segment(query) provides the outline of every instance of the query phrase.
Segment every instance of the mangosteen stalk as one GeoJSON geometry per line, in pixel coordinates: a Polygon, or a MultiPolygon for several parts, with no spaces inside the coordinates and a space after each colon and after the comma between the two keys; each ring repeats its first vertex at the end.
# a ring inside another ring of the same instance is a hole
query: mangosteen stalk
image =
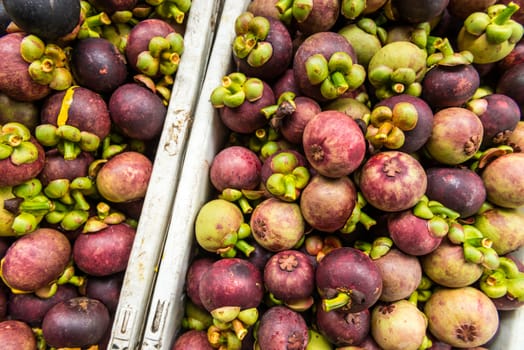
{"type": "Polygon", "coordinates": [[[514,149],[509,145],[505,145],[503,144],[483,150],[478,150],[473,157],[473,162],[469,165],[470,169],[480,173],[489,163],[497,158],[502,156],[506,154],[513,153],[514,149]]]}
{"type": "Polygon", "coordinates": [[[180,58],[184,50],[184,41],[182,35],[176,32],[171,32],[165,37],[158,36],[151,38],[148,46],[148,50],[141,52],[138,56],[136,65],[138,70],[147,76],[154,77],[160,74],[164,76],[171,76],[175,74],[178,69],[180,58]]]}
{"type": "Polygon", "coordinates": [[[286,91],[281,94],[278,98],[276,104],[265,107],[261,109],[261,113],[268,119],[270,124],[273,129],[278,130],[280,124],[283,119],[289,116],[296,111],[296,105],[295,100],[296,94],[290,91],[286,91]]]}
{"type": "Polygon", "coordinates": [[[313,8],[313,0],[281,0],[276,3],[277,10],[278,10],[280,14],[280,19],[285,23],[289,25],[293,17],[298,23],[302,22],[306,20],[310,14],[313,8]]]}
{"type": "Polygon", "coordinates": [[[353,20],[360,16],[365,9],[366,7],[366,1],[364,0],[342,0],[340,5],[341,9],[341,13],[344,17],[348,19],[353,20]]]}
{"type": "Polygon", "coordinates": [[[245,59],[251,67],[261,67],[273,56],[273,48],[271,43],[264,41],[268,35],[271,26],[269,20],[262,16],[254,16],[251,12],[246,12],[238,17],[235,23],[235,31],[237,35],[233,43],[233,53],[240,59],[245,59]]]}
{"type": "Polygon", "coordinates": [[[262,81],[257,78],[248,78],[243,73],[235,72],[223,77],[221,86],[214,89],[211,95],[210,100],[212,104],[215,108],[221,108],[225,106],[232,108],[238,107],[245,101],[253,102],[262,97],[264,87],[262,81]]]}
{"type": "Polygon", "coordinates": [[[31,141],[31,132],[26,126],[18,122],[10,122],[3,125],[0,132],[0,160],[10,158],[11,162],[17,165],[32,163],[38,159],[38,149],[31,141]]]}
{"type": "Polygon", "coordinates": [[[524,273],[520,271],[517,265],[512,259],[505,257],[500,257],[499,260],[500,263],[498,268],[484,273],[480,280],[480,289],[486,293],[491,298],[500,298],[506,296],[513,300],[524,301],[524,273]]]}
{"type": "Polygon", "coordinates": [[[168,19],[172,19],[179,24],[183,23],[189,10],[191,6],[192,2],[191,0],[174,0],[170,1],[148,1],[148,3],[155,7],[154,8],[155,13],[159,15],[161,18],[168,19]]]}
{"type": "Polygon", "coordinates": [[[104,26],[108,26],[112,23],[110,18],[106,12],[99,12],[94,14],[88,13],[92,11],[84,12],[85,16],[77,35],[77,39],[82,39],[94,37],[100,37],[100,32],[104,26]]]}
{"type": "Polygon", "coordinates": [[[351,214],[346,222],[339,232],[346,234],[351,233],[355,231],[357,224],[362,224],[367,231],[378,222],[377,221],[361,210],[368,203],[360,191],[357,194],[357,200],[354,208],[351,214]]]}
{"type": "Polygon", "coordinates": [[[364,252],[373,260],[379,259],[381,257],[387,254],[393,246],[393,242],[391,238],[384,236],[382,236],[375,239],[371,243],[363,240],[358,240],[354,243],[354,247],[364,252]]]}
{"type": "Polygon", "coordinates": [[[210,327],[213,323],[213,319],[209,312],[202,308],[195,305],[191,300],[186,300],[184,307],[184,316],[181,322],[182,328],[186,329],[205,330],[210,327]]]}

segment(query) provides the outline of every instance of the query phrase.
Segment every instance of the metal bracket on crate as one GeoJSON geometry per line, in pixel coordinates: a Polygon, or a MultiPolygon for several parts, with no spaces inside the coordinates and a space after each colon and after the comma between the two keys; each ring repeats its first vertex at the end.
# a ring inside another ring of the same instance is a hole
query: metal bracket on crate
{"type": "Polygon", "coordinates": [[[159,299],[154,307],[153,319],[149,327],[146,331],[142,343],[142,350],[155,349],[159,349],[161,346],[161,340],[167,317],[170,306],[170,301],[173,298],[167,298],[169,299],[161,300],[159,299]]]}
{"type": "Polygon", "coordinates": [[[114,325],[114,340],[111,346],[111,350],[130,350],[128,345],[131,338],[130,332],[132,329],[131,325],[133,324],[136,316],[136,311],[130,308],[124,308],[119,311],[115,318],[114,325]]]}

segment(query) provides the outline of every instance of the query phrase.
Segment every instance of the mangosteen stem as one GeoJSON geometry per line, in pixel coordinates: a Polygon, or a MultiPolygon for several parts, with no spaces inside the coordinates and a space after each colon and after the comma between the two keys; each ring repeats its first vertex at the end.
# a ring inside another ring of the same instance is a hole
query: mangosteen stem
{"type": "Polygon", "coordinates": [[[41,219],[36,217],[32,214],[28,212],[23,212],[15,217],[11,227],[15,233],[19,235],[28,233],[34,231],[37,227],[41,219]]]}
{"type": "Polygon", "coordinates": [[[293,0],[292,10],[293,16],[299,23],[305,21],[309,16],[313,8],[313,0],[295,0],[294,2],[293,0]]]}
{"type": "Polygon", "coordinates": [[[326,299],[327,298],[322,299],[322,304],[323,310],[327,312],[331,311],[351,305],[352,300],[349,294],[344,292],[339,292],[334,298],[326,299]]]}
{"type": "Polygon", "coordinates": [[[492,18],[492,23],[499,25],[503,25],[504,24],[510,19],[513,14],[517,12],[520,8],[520,6],[513,2],[510,2],[506,7],[506,8],[499,12],[496,16],[492,18]]]}
{"type": "Polygon", "coordinates": [[[247,257],[249,257],[251,253],[255,250],[255,247],[251,245],[246,241],[242,239],[239,239],[235,245],[235,248],[239,250],[247,257]]]}

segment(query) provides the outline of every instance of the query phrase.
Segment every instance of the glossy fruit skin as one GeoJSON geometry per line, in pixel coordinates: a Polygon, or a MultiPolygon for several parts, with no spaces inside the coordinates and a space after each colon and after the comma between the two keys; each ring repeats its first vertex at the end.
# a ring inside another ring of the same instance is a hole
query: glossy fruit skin
{"type": "Polygon", "coordinates": [[[209,177],[211,182],[217,191],[221,192],[227,188],[252,190],[259,186],[261,179],[262,162],[256,154],[248,148],[243,146],[230,146],[223,149],[215,155],[211,164],[209,177]]]}
{"type": "Polygon", "coordinates": [[[0,340],[3,349],[8,350],[37,350],[37,345],[36,338],[30,326],[24,322],[17,320],[5,320],[0,323],[0,340]]]}
{"type": "Polygon", "coordinates": [[[59,179],[67,179],[71,181],[76,178],[86,176],[88,175],[88,168],[92,161],[94,161],[94,156],[90,153],[86,152],[82,152],[73,160],[66,160],[58,150],[55,148],[47,151],[45,154],[45,161],[43,169],[39,172],[38,177],[44,186],[48,185],[51,181],[59,179]]]}
{"type": "Polygon", "coordinates": [[[42,322],[42,330],[44,338],[49,346],[60,347],[85,347],[97,344],[101,340],[110,324],[110,316],[108,311],[104,304],[98,300],[81,296],[61,302],[52,307],[46,314],[42,322]]]}
{"type": "Polygon", "coordinates": [[[262,314],[260,318],[260,323],[257,332],[257,341],[260,349],[269,350],[277,350],[285,347],[300,350],[305,350],[308,342],[308,329],[305,321],[301,314],[283,306],[273,306],[262,314]]]}
{"type": "Polygon", "coordinates": [[[360,344],[369,333],[370,327],[370,312],[368,308],[358,312],[346,313],[335,310],[327,312],[319,305],[316,310],[315,318],[318,329],[331,343],[337,346],[356,346],[360,344]]]}
{"type": "Polygon", "coordinates": [[[507,70],[501,75],[496,84],[496,92],[499,93],[504,94],[514,99],[519,106],[521,111],[521,115],[523,114],[524,108],[524,63],[520,63],[513,66],[507,70]]]}
{"type": "Polygon", "coordinates": [[[38,153],[37,158],[32,162],[20,164],[14,164],[9,157],[4,159],[0,160],[0,187],[12,186],[16,186],[37,176],[41,172],[45,165],[45,151],[41,144],[33,137],[29,140],[35,145],[38,153]]]}
{"type": "Polygon", "coordinates": [[[492,146],[497,146],[506,142],[517,125],[521,118],[520,108],[516,102],[510,97],[504,94],[493,93],[482,98],[487,103],[486,108],[482,113],[478,115],[483,125],[484,132],[483,137],[482,147],[485,148],[492,146]]]}
{"type": "Polygon", "coordinates": [[[29,1],[9,0],[5,0],[3,3],[7,12],[15,23],[26,32],[34,34],[45,40],[55,40],[70,33],[80,21],[80,0],[64,0],[57,3],[50,0],[33,0],[29,1]]]}

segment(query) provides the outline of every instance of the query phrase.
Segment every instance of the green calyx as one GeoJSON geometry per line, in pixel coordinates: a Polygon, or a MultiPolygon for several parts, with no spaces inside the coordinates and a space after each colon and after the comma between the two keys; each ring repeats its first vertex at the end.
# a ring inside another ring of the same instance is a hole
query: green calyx
{"type": "Polygon", "coordinates": [[[354,64],[350,55],[345,52],[335,52],[328,60],[321,54],[315,54],[308,57],[305,64],[306,72],[309,82],[313,85],[319,85],[321,93],[325,98],[331,100],[336,98],[348,91],[355,90],[363,84],[366,78],[366,70],[362,65],[354,64]]]}
{"type": "Polygon", "coordinates": [[[517,22],[511,19],[512,15],[519,10],[520,6],[513,2],[506,5],[502,4],[496,4],[487,8],[485,12],[474,12],[467,17],[464,22],[464,28],[470,35],[479,36],[485,34],[488,41],[494,44],[499,44],[506,41],[514,43],[518,42],[524,33],[522,26],[517,22]]]}
{"type": "Polygon", "coordinates": [[[246,101],[253,102],[261,98],[264,91],[264,86],[262,80],[255,78],[248,78],[242,73],[234,72],[222,78],[222,85],[214,89],[211,95],[211,103],[216,108],[221,108],[225,107],[234,108],[238,107],[246,101]]]}
{"type": "Polygon", "coordinates": [[[360,16],[365,9],[366,7],[366,1],[364,0],[342,0],[340,5],[341,9],[341,13],[344,17],[348,19],[353,20],[360,16]]]}
{"type": "Polygon", "coordinates": [[[37,146],[31,141],[31,132],[26,126],[18,122],[9,122],[1,126],[0,133],[0,160],[10,158],[11,162],[16,165],[19,165],[31,163],[38,159],[39,153],[37,146]]]}
{"type": "Polygon", "coordinates": [[[265,185],[268,191],[273,195],[285,201],[289,201],[291,202],[296,200],[301,190],[306,186],[309,181],[310,177],[309,171],[306,167],[298,165],[298,161],[292,153],[286,152],[282,152],[273,157],[273,173],[266,181],[265,185]]]}
{"type": "Polygon", "coordinates": [[[474,58],[471,52],[467,51],[463,51],[458,53],[455,53],[448,39],[449,38],[435,38],[430,42],[435,52],[429,55],[427,59],[427,66],[431,67],[435,65],[448,66],[467,65],[472,63],[474,58]]]}
{"type": "Polygon", "coordinates": [[[137,65],[138,70],[147,76],[154,77],[159,75],[166,76],[171,76],[175,74],[178,69],[181,57],[184,51],[184,40],[182,35],[176,32],[172,32],[165,37],[157,36],[151,39],[148,46],[148,50],[140,53],[137,58],[137,65]]]}
{"type": "Polygon", "coordinates": [[[524,272],[519,271],[517,264],[510,258],[506,257],[499,257],[499,266],[495,269],[486,271],[480,279],[480,289],[484,292],[491,298],[497,298],[506,297],[512,300],[516,300],[520,302],[524,301],[524,272]]]}
{"type": "Polygon", "coordinates": [[[357,194],[357,201],[353,210],[350,216],[346,221],[344,225],[340,230],[341,233],[346,234],[354,232],[356,229],[358,224],[362,224],[366,230],[368,230],[377,223],[376,220],[371,217],[366,213],[362,209],[367,203],[363,195],[359,191],[357,194]]]}
{"type": "Polygon", "coordinates": [[[235,20],[235,30],[236,36],[233,42],[233,54],[240,59],[245,59],[250,66],[255,67],[263,66],[272,57],[273,51],[273,46],[268,42],[264,41],[266,38],[270,30],[270,23],[267,18],[260,16],[255,16],[249,12],[244,12],[235,20]]]}
{"type": "Polygon", "coordinates": [[[179,24],[183,23],[190,8],[192,4],[192,0],[172,0],[166,1],[150,0],[146,3],[151,3],[152,6],[154,6],[154,12],[159,16],[164,19],[171,19],[179,24]]]}
{"type": "Polygon", "coordinates": [[[45,85],[49,85],[52,89],[60,91],[69,88],[73,82],[72,76],[67,66],[67,56],[65,50],[59,46],[51,43],[47,44],[35,35],[31,34],[23,38],[20,45],[20,55],[29,64],[28,68],[28,72],[33,81],[39,84],[45,85]]]}
{"type": "Polygon", "coordinates": [[[291,23],[292,19],[294,19],[299,23],[304,22],[309,16],[313,8],[313,0],[279,0],[275,5],[280,15],[280,20],[287,24],[291,23]]]}
{"type": "Polygon", "coordinates": [[[100,144],[100,140],[98,136],[90,132],[82,131],[75,127],[67,124],[57,126],[50,124],[40,124],[35,129],[35,137],[42,145],[50,147],[57,147],[60,152],[66,160],[70,160],[75,159],[82,151],[93,152],[97,150],[100,144]]]}

